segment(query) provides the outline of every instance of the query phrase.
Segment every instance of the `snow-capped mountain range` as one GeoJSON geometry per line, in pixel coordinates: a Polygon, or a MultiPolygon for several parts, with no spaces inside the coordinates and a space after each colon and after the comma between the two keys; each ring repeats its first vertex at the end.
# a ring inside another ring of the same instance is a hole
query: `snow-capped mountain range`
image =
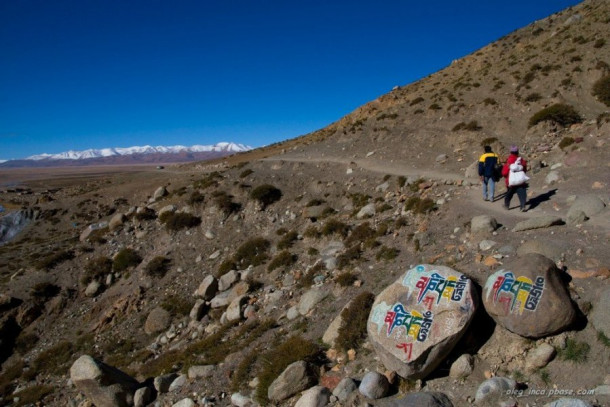
{"type": "Polygon", "coordinates": [[[90,149],[82,151],[76,151],[72,150],[56,154],[40,154],[17,160],[0,161],[0,167],[40,167],[63,166],[110,165],[118,165],[189,162],[212,159],[250,150],[253,148],[243,144],[228,142],[220,142],[213,145],[173,146],[138,146],[123,148],[90,149]]]}
{"type": "Polygon", "coordinates": [[[174,154],[188,152],[192,153],[211,152],[222,152],[233,153],[247,151],[253,148],[245,145],[229,142],[220,142],[213,145],[194,145],[189,147],[180,145],[172,146],[138,146],[123,148],[118,147],[116,148],[92,149],[81,151],[76,151],[72,150],[56,154],[45,154],[33,155],[26,158],[28,160],[77,160],[94,158],[140,154],[152,154],[156,153],[167,154],[174,154]]]}

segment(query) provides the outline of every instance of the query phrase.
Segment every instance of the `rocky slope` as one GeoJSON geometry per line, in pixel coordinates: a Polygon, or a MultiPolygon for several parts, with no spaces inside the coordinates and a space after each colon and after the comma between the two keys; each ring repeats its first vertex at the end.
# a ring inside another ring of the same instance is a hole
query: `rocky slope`
{"type": "Polygon", "coordinates": [[[190,164],[161,171],[54,180],[52,189],[43,183],[31,183],[28,189],[2,191],[3,206],[30,209],[39,214],[19,236],[0,248],[1,405],[122,405],[112,397],[142,405],[248,405],[253,403],[283,405],[485,405],[546,405],[565,396],[598,406],[610,405],[608,372],[610,325],[607,315],[610,270],[608,203],[610,126],[606,106],[592,88],[608,74],[610,5],[603,1],[590,1],[521,29],[417,83],[398,88],[314,134],[211,163],[190,164]],[[412,268],[424,264],[448,267],[471,281],[475,310],[456,335],[445,335],[432,327],[430,337],[443,343],[451,336],[451,347],[410,349],[433,357],[410,373],[389,365],[386,350],[370,337],[373,300],[412,268]],[[517,144],[531,164],[528,213],[502,209],[502,201],[483,202],[474,166],[485,142],[505,157],[507,146],[517,144]],[[534,281],[544,267],[558,294],[534,323],[500,318],[492,300],[488,286],[511,270],[519,275],[531,267],[534,281]],[[528,126],[533,115],[556,102],[572,106],[582,119],[566,121],[563,115],[528,126]],[[95,382],[96,371],[106,379],[104,385],[95,382]],[[562,319],[557,308],[572,310],[562,319]],[[132,377],[126,377],[107,366],[117,367],[132,377]]]}

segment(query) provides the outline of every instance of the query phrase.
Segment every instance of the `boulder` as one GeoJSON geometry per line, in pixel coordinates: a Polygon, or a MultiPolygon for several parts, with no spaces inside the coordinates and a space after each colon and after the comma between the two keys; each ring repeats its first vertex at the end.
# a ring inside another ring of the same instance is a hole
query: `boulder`
{"type": "Polygon", "coordinates": [[[473,356],[469,354],[463,354],[451,365],[449,375],[452,378],[464,378],[468,376],[473,372],[473,368],[474,360],[473,356]]]}
{"type": "Polygon", "coordinates": [[[311,388],[305,391],[296,403],[294,407],[323,407],[329,404],[331,393],[329,389],[323,386],[318,385],[311,388]]]}
{"type": "Polygon", "coordinates": [[[201,283],[196,291],[195,290],[194,296],[202,298],[207,301],[211,300],[215,296],[218,291],[218,281],[213,275],[207,275],[201,283]]]}
{"type": "Polygon", "coordinates": [[[517,389],[517,383],[513,379],[502,377],[493,377],[483,382],[478,388],[475,397],[476,404],[487,403],[492,406],[492,401],[498,400],[504,396],[509,392],[517,389]]]}
{"type": "Polygon", "coordinates": [[[110,231],[113,231],[117,229],[123,225],[126,220],[127,219],[125,215],[121,213],[118,213],[113,216],[110,220],[108,226],[110,231]]]}
{"type": "Polygon", "coordinates": [[[167,189],[163,186],[158,188],[157,188],[154,193],[153,196],[154,201],[156,201],[168,195],[168,193],[167,189]]]}
{"type": "Polygon", "coordinates": [[[145,322],[144,329],[147,334],[151,334],[160,332],[165,330],[169,328],[171,321],[171,317],[170,313],[161,307],[157,307],[150,312],[145,322]]]}
{"type": "Polygon", "coordinates": [[[563,256],[562,249],[554,243],[546,239],[538,239],[534,240],[525,241],[517,250],[517,255],[520,257],[533,253],[542,255],[551,259],[557,261],[561,260],[563,256]]]}
{"type": "Polygon", "coordinates": [[[255,406],[256,404],[248,397],[239,393],[233,393],[231,396],[231,404],[238,407],[246,407],[255,406]]]}
{"type": "Polygon", "coordinates": [[[289,365],[271,384],[268,389],[268,398],[273,402],[280,402],[312,386],[316,383],[316,377],[310,365],[304,361],[298,361],[289,365]]]}
{"type": "Polygon", "coordinates": [[[556,351],[554,347],[546,343],[543,343],[538,346],[532,350],[528,352],[526,359],[526,370],[529,372],[534,372],[544,367],[553,359],[556,354],[556,351]]]}
{"type": "Polygon", "coordinates": [[[568,293],[566,281],[562,277],[563,272],[558,269],[553,261],[539,254],[527,254],[507,264],[505,269],[501,269],[493,274],[487,279],[483,292],[483,303],[487,312],[497,323],[510,331],[522,336],[530,338],[538,338],[560,332],[569,327],[576,319],[577,313],[568,293]]]}
{"type": "Polygon", "coordinates": [[[134,407],[144,407],[151,403],[153,399],[153,394],[152,390],[148,387],[142,387],[138,388],[134,394],[134,407]]]}
{"type": "Polygon", "coordinates": [[[369,218],[375,215],[376,213],[375,203],[370,203],[361,208],[359,212],[357,213],[356,218],[359,219],[369,218]]]}
{"type": "Polygon", "coordinates": [[[189,314],[190,319],[194,320],[195,321],[200,321],[203,317],[208,311],[209,307],[204,300],[200,299],[198,299],[193,306],[189,314]]]}
{"type": "Polygon", "coordinates": [[[237,297],[231,301],[226,311],[226,317],[229,322],[240,320],[243,316],[242,311],[242,306],[248,301],[249,297],[245,295],[237,297]]]}
{"type": "Polygon", "coordinates": [[[474,235],[484,235],[489,234],[496,230],[498,226],[496,219],[488,215],[481,215],[471,218],[471,233],[474,235]]]}
{"type": "Polygon", "coordinates": [[[178,209],[176,205],[166,205],[158,211],[158,218],[161,219],[163,218],[165,214],[168,214],[175,213],[177,210],[178,209]]]}
{"type": "Polygon", "coordinates": [[[385,397],[389,394],[390,386],[388,379],[383,375],[377,372],[368,372],[363,378],[358,388],[361,394],[371,399],[377,399],[385,397]]]}
{"type": "Polygon", "coordinates": [[[94,404],[98,406],[119,407],[126,407],[134,404],[134,394],[140,386],[137,380],[120,370],[106,364],[87,355],[83,355],[73,363],[70,369],[70,379],[77,389],[83,393],[94,404]]]}
{"type": "Polygon", "coordinates": [[[546,404],[545,403],[544,407],[594,407],[591,403],[578,399],[572,398],[562,398],[546,404]]]}
{"type": "Polygon", "coordinates": [[[606,286],[601,292],[599,296],[593,304],[593,309],[590,315],[590,320],[593,325],[597,331],[602,333],[608,338],[610,338],[610,313],[607,311],[610,310],[610,286],[606,286]]]}
{"type": "Polygon", "coordinates": [[[233,284],[239,280],[239,273],[235,270],[230,270],[219,278],[218,285],[219,292],[220,291],[225,291],[229,289],[233,284]]]}
{"type": "Polygon", "coordinates": [[[216,368],[214,365],[197,365],[189,367],[187,374],[188,378],[192,380],[195,379],[211,377],[213,374],[216,368]]]}
{"type": "Polygon", "coordinates": [[[332,395],[336,397],[340,401],[345,401],[353,391],[358,390],[358,386],[354,380],[348,377],[346,377],[340,381],[333,391],[332,395]]]}
{"type": "Polygon", "coordinates": [[[298,310],[301,315],[306,315],[321,301],[328,296],[329,292],[324,289],[315,287],[311,289],[304,294],[302,296],[297,307],[298,310]]]}
{"type": "Polygon", "coordinates": [[[169,390],[172,383],[179,375],[175,373],[171,373],[169,374],[162,375],[154,378],[153,383],[155,390],[159,393],[167,393],[169,390]]]}
{"type": "Polygon", "coordinates": [[[367,324],[368,337],[378,356],[387,369],[395,371],[404,378],[413,379],[423,378],[438,366],[452,349],[464,333],[473,317],[477,306],[477,298],[473,283],[464,275],[448,267],[433,265],[418,265],[406,273],[377,296],[371,310],[367,324]]]}
{"type": "Polygon", "coordinates": [[[547,228],[556,225],[560,225],[564,224],[563,220],[559,217],[554,216],[550,215],[540,216],[532,218],[520,222],[511,230],[514,232],[523,231],[542,228],[547,228]]]}
{"type": "Polygon", "coordinates": [[[575,210],[573,211],[569,211],[566,217],[566,223],[569,225],[574,226],[580,224],[581,224],[587,220],[588,220],[588,218],[584,212],[580,210],[575,210]]]}
{"type": "Polygon", "coordinates": [[[181,400],[173,404],[172,403],[172,407],[196,407],[197,405],[192,399],[188,398],[185,398],[181,400]]]}
{"type": "Polygon", "coordinates": [[[568,211],[568,219],[572,213],[580,211],[584,212],[587,217],[591,217],[598,214],[604,210],[606,205],[598,196],[594,195],[585,195],[581,196],[578,196],[573,203],[568,211]]]}
{"type": "Polygon", "coordinates": [[[378,404],[381,407],[409,407],[413,406],[420,407],[453,407],[453,405],[449,398],[444,393],[436,392],[419,392],[415,393],[411,393],[399,398],[382,402],[378,404]]]}

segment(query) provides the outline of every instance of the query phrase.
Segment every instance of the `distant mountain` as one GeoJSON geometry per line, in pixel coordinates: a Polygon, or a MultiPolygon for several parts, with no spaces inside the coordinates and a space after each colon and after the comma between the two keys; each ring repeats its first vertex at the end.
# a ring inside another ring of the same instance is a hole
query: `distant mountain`
{"type": "Polygon", "coordinates": [[[72,166],[109,165],[149,164],[160,163],[172,163],[196,161],[212,159],[250,150],[253,148],[242,144],[228,142],[220,142],[213,145],[194,145],[189,147],[180,145],[172,146],[138,146],[123,148],[90,149],[82,151],[68,151],[56,154],[44,154],[34,155],[23,159],[0,162],[0,168],[31,167],[72,166]]]}

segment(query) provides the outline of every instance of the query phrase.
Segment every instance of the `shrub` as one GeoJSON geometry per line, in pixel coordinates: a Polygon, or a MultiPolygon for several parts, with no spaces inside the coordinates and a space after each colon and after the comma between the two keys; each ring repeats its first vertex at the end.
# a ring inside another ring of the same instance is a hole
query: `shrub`
{"type": "Polygon", "coordinates": [[[81,283],[85,285],[89,284],[91,281],[99,279],[112,272],[112,267],[113,263],[111,259],[104,256],[99,257],[95,258],[88,261],[84,268],[84,272],[81,278],[81,283]]]}
{"type": "Polygon", "coordinates": [[[160,278],[164,276],[168,270],[170,265],[171,261],[170,259],[163,256],[156,256],[145,266],[144,270],[147,275],[160,278]]]}
{"type": "Polygon", "coordinates": [[[499,140],[495,137],[487,137],[480,142],[480,144],[482,147],[487,146],[489,146],[495,142],[496,142],[499,140]]]}
{"type": "Polygon", "coordinates": [[[606,112],[599,114],[598,117],[596,119],[596,123],[598,128],[602,126],[602,125],[606,123],[610,123],[610,113],[606,112]]]}
{"type": "Polygon", "coordinates": [[[525,97],[524,101],[529,102],[534,102],[538,101],[543,98],[542,97],[539,93],[532,93],[525,97]]]}
{"type": "Polygon", "coordinates": [[[223,191],[218,191],[213,194],[215,204],[218,209],[226,216],[228,216],[239,211],[241,208],[241,204],[234,202],[232,196],[223,191]]]}
{"type": "Polygon", "coordinates": [[[584,363],[587,359],[590,348],[589,344],[582,342],[578,342],[573,339],[568,338],[566,342],[566,348],[558,350],[558,355],[560,359],[567,361],[571,361],[577,363],[584,363]]]}
{"type": "Polygon", "coordinates": [[[262,368],[258,376],[259,383],[256,389],[255,396],[256,401],[262,405],[269,404],[267,393],[270,385],[290,364],[302,360],[311,363],[319,362],[322,357],[320,348],[315,344],[299,336],[291,336],[283,342],[262,355],[261,354],[262,368]]]}
{"type": "Polygon", "coordinates": [[[353,285],[354,282],[357,281],[357,276],[352,272],[346,272],[339,274],[336,279],[336,281],[340,286],[345,287],[353,285]]]}
{"type": "Polygon", "coordinates": [[[170,295],[164,299],[160,306],[171,314],[175,316],[188,316],[194,304],[190,302],[187,298],[177,295],[170,295]]]}
{"type": "Polygon", "coordinates": [[[397,182],[399,188],[403,188],[406,183],[407,179],[406,177],[401,175],[401,176],[398,177],[397,182]]]}
{"type": "Polygon", "coordinates": [[[607,106],[610,106],[610,75],[606,75],[595,82],[593,86],[593,94],[599,101],[603,103],[607,106]]]}
{"type": "Polygon", "coordinates": [[[335,347],[340,350],[346,351],[350,349],[357,349],[366,337],[366,327],[369,313],[375,299],[375,295],[369,292],[364,292],[355,297],[351,302],[341,313],[342,320],[341,325],[338,331],[338,336],[335,343],[335,347]]]}
{"type": "Polygon", "coordinates": [[[413,106],[424,101],[425,99],[422,97],[417,97],[417,98],[410,102],[410,106],[413,106]]]}
{"type": "Polygon", "coordinates": [[[29,351],[34,348],[39,339],[39,338],[36,334],[23,331],[22,330],[15,340],[15,349],[19,354],[24,355],[29,351]]]}
{"type": "Polygon", "coordinates": [[[187,200],[188,205],[195,205],[204,202],[204,195],[202,194],[197,190],[196,190],[191,193],[191,194],[187,200]]]}
{"type": "Polygon", "coordinates": [[[417,214],[423,214],[428,213],[436,209],[436,206],[433,200],[429,198],[422,199],[418,197],[414,196],[415,197],[410,197],[407,201],[405,205],[405,210],[408,211],[410,210],[417,214]]]}
{"type": "Polygon", "coordinates": [[[486,106],[489,105],[497,105],[496,99],[490,98],[489,97],[484,99],[484,103],[486,106]]]}
{"type": "Polygon", "coordinates": [[[216,277],[218,278],[223,275],[232,270],[237,270],[237,265],[232,259],[228,259],[224,261],[219,265],[218,271],[215,276],[216,277]]]}
{"type": "Polygon", "coordinates": [[[382,246],[378,252],[376,256],[376,260],[379,261],[381,260],[388,261],[392,260],[397,257],[399,251],[397,249],[385,246],[382,246]]]}
{"type": "Polygon", "coordinates": [[[142,221],[153,220],[157,218],[157,215],[155,211],[151,208],[143,208],[138,212],[134,215],[137,220],[142,221]]]}
{"type": "Polygon", "coordinates": [[[243,269],[247,268],[249,265],[256,266],[264,263],[268,258],[267,251],[270,246],[270,242],[262,237],[255,237],[242,244],[237,250],[233,258],[236,265],[243,269]]]}
{"type": "Polygon", "coordinates": [[[250,196],[253,199],[257,200],[261,205],[263,209],[275,202],[279,201],[282,196],[282,191],[272,185],[268,184],[264,184],[257,187],[251,191],[250,196]]]}
{"type": "Polygon", "coordinates": [[[45,270],[51,269],[63,262],[70,260],[74,258],[74,252],[71,250],[61,250],[44,256],[39,260],[35,262],[35,267],[40,270],[45,270]]]}
{"type": "Polygon", "coordinates": [[[142,259],[136,251],[132,249],[128,248],[123,248],[115,255],[113,261],[112,265],[112,269],[116,272],[120,272],[125,270],[131,267],[135,267],[141,263],[142,259]]]}
{"type": "Polygon", "coordinates": [[[44,405],[43,401],[46,396],[53,393],[55,390],[53,386],[45,385],[34,385],[23,389],[16,392],[10,396],[15,400],[19,400],[14,403],[10,406],[16,407],[38,405],[44,405]]]}
{"type": "Polygon", "coordinates": [[[362,243],[376,236],[376,231],[371,227],[369,222],[364,222],[353,229],[348,237],[345,242],[345,244],[350,245],[362,243]]]}
{"type": "Polygon", "coordinates": [[[441,110],[442,108],[439,104],[435,103],[434,103],[429,106],[429,110],[441,110]]]}
{"type": "Polygon", "coordinates": [[[554,104],[535,113],[529,120],[529,128],[543,121],[552,121],[563,126],[567,126],[575,123],[579,123],[583,120],[572,106],[565,104],[554,104]]]}
{"type": "Polygon", "coordinates": [[[293,254],[286,250],[284,250],[276,255],[271,261],[267,267],[268,271],[272,271],[280,267],[288,267],[294,264],[297,260],[297,256],[293,254]]]}
{"type": "Polygon", "coordinates": [[[321,199],[313,199],[311,200],[304,206],[309,207],[318,206],[323,204],[327,202],[326,201],[321,199]]]}
{"type": "Polygon", "coordinates": [[[208,188],[212,186],[218,186],[218,180],[222,179],[223,178],[221,174],[216,171],[209,174],[204,178],[193,183],[194,188],[200,189],[204,189],[208,188]]]}
{"type": "Polygon", "coordinates": [[[322,235],[321,234],[317,227],[313,226],[310,226],[305,230],[304,235],[305,237],[312,238],[318,238],[322,235]]]}
{"type": "Polygon", "coordinates": [[[250,175],[254,172],[252,169],[247,169],[243,171],[242,171],[239,176],[240,178],[244,178],[250,175]]]}
{"type": "Polygon", "coordinates": [[[66,373],[69,363],[74,356],[75,348],[71,342],[67,341],[63,341],[42,352],[31,362],[30,369],[24,376],[27,380],[34,379],[38,374],[45,373],[49,373],[59,375],[66,373]]]}
{"type": "Polygon", "coordinates": [[[564,149],[569,146],[573,144],[575,141],[572,137],[566,136],[559,142],[559,147],[562,149],[564,149]]]}
{"type": "Polygon", "coordinates": [[[482,128],[478,123],[476,120],[474,120],[467,123],[463,122],[461,122],[454,126],[452,129],[453,132],[465,130],[466,131],[478,131],[482,129],[482,128]]]}
{"type": "Polygon", "coordinates": [[[61,291],[60,287],[56,285],[49,282],[41,282],[33,286],[30,292],[31,297],[36,301],[45,301],[49,299],[58,295],[61,291]]]}
{"type": "Polygon", "coordinates": [[[593,48],[600,48],[604,46],[606,42],[603,38],[600,38],[596,40],[593,46],[595,47],[593,48]]]}
{"type": "Polygon", "coordinates": [[[337,258],[337,268],[341,270],[347,266],[353,261],[357,260],[361,258],[362,252],[359,247],[359,245],[354,245],[347,249],[344,253],[340,254],[337,258]]]}
{"type": "Polygon", "coordinates": [[[185,212],[167,212],[162,216],[161,222],[164,223],[167,229],[173,231],[195,227],[201,224],[201,218],[185,212]]]}
{"type": "Polygon", "coordinates": [[[329,219],[322,228],[321,233],[324,236],[328,236],[332,234],[337,234],[343,237],[346,237],[349,231],[349,226],[342,222],[338,220],[334,219],[329,219]]]}
{"type": "Polygon", "coordinates": [[[290,248],[293,244],[298,238],[298,233],[295,231],[291,231],[284,234],[284,235],[280,240],[277,245],[277,249],[281,250],[290,248]]]}

